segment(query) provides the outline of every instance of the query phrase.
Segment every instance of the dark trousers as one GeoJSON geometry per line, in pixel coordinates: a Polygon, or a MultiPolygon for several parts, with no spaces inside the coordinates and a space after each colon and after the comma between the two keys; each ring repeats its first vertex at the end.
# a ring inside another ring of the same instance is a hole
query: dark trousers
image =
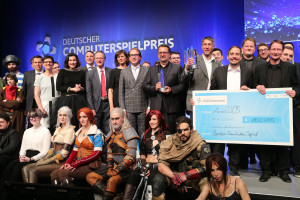
{"type": "Polygon", "coordinates": [[[177,132],[176,120],[180,115],[180,113],[167,113],[164,107],[162,105],[161,109],[162,115],[163,113],[164,118],[169,130],[170,134],[173,134],[177,132]]]}
{"type": "Polygon", "coordinates": [[[141,138],[144,133],[145,131],[145,122],[146,112],[133,113],[127,112],[127,117],[130,124],[136,131],[141,138]]]}
{"type": "Polygon", "coordinates": [[[21,171],[24,166],[31,163],[35,163],[33,162],[20,162],[19,159],[15,159],[8,164],[3,173],[2,180],[3,181],[20,182],[22,182],[22,171],[21,171]]]}
{"type": "Polygon", "coordinates": [[[223,143],[207,143],[210,144],[211,152],[214,153],[219,153],[224,156],[225,146],[225,144],[223,143]]]}
{"type": "Polygon", "coordinates": [[[107,135],[110,130],[109,129],[110,110],[110,109],[108,101],[102,101],[99,109],[97,113],[96,111],[96,116],[95,116],[97,120],[96,124],[99,129],[102,130],[105,135],[107,135]]]}
{"type": "Polygon", "coordinates": [[[276,165],[279,172],[280,173],[286,173],[286,175],[289,171],[290,165],[289,158],[289,154],[288,147],[284,146],[280,146],[262,145],[258,145],[257,148],[258,152],[259,150],[260,165],[263,173],[266,173],[270,175],[272,174],[272,157],[274,153],[276,157],[276,165]]]}
{"type": "Polygon", "coordinates": [[[240,144],[227,144],[228,148],[228,152],[229,160],[228,164],[230,168],[230,170],[238,170],[241,163],[242,155],[243,151],[245,150],[244,145],[240,144]]]}
{"type": "Polygon", "coordinates": [[[1,177],[4,171],[4,170],[12,160],[17,159],[18,156],[8,155],[0,155],[0,177],[1,177]]]}
{"type": "Polygon", "coordinates": [[[299,166],[300,166],[300,108],[294,108],[293,117],[294,139],[294,145],[295,146],[291,147],[291,162],[294,167],[299,166]]]}

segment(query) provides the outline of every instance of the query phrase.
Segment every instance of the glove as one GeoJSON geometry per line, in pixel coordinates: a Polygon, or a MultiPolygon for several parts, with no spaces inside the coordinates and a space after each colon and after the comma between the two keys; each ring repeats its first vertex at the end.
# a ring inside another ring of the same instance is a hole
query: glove
{"type": "Polygon", "coordinates": [[[201,168],[196,168],[188,171],[186,172],[181,172],[173,174],[176,175],[171,179],[173,183],[176,187],[180,186],[181,184],[187,180],[191,180],[200,179],[204,177],[206,171],[205,170],[203,167],[199,167],[201,168]]]}

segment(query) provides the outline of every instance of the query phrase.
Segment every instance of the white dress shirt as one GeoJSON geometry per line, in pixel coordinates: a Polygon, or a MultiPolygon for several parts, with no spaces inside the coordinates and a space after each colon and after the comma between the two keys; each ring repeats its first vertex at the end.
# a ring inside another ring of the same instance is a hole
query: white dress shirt
{"type": "Polygon", "coordinates": [[[227,74],[227,90],[240,90],[241,84],[241,74],[240,65],[237,69],[233,70],[229,64],[227,74]]]}

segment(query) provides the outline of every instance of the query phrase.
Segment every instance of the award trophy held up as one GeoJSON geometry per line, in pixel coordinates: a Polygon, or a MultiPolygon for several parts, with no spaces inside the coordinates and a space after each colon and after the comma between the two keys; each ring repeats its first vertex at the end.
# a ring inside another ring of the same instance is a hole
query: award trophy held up
{"type": "Polygon", "coordinates": [[[166,91],[165,84],[164,75],[163,70],[160,70],[160,73],[158,73],[159,82],[161,83],[161,89],[160,87],[159,91],[162,92],[166,91]]]}
{"type": "Polygon", "coordinates": [[[191,70],[194,70],[198,68],[197,63],[197,50],[192,48],[194,47],[192,45],[190,50],[188,47],[187,50],[184,51],[184,62],[186,66],[187,64],[187,62],[189,58],[193,58],[194,60],[194,64],[191,66],[190,67],[191,70]]]}

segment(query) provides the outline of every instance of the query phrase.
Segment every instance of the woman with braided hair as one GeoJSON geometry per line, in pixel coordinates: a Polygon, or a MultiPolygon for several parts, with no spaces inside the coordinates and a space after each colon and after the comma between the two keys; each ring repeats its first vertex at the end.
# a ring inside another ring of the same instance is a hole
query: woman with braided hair
{"type": "Polygon", "coordinates": [[[56,129],[52,137],[51,136],[52,147],[44,158],[40,159],[37,163],[27,164],[22,170],[23,181],[26,183],[38,183],[38,178],[47,178],[50,176],[51,172],[61,167],[62,164],[66,159],[69,155],[69,153],[74,142],[75,136],[75,126],[71,125],[70,121],[72,117],[72,112],[70,108],[66,106],[59,108],[58,112],[56,129]]]}
{"type": "Polygon", "coordinates": [[[92,109],[85,107],[78,110],[77,117],[81,128],[75,133],[76,138],[74,147],[72,152],[67,160],[60,168],[56,170],[51,173],[51,180],[53,185],[74,186],[74,179],[85,180],[87,174],[93,171],[89,166],[93,161],[97,162],[100,157],[102,151],[103,141],[103,133],[99,130],[95,124],[96,120],[94,119],[92,109]]]}

